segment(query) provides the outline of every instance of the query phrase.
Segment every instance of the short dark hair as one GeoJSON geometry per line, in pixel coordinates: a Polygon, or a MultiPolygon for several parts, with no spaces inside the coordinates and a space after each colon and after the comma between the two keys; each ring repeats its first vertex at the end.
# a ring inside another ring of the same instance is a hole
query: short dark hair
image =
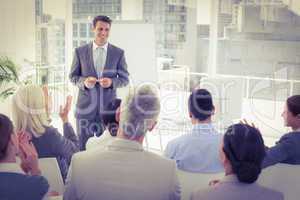
{"type": "Polygon", "coordinates": [[[101,21],[109,24],[110,26],[112,22],[112,21],[108,16],[100,15],[95,17],[94,16],[93,23],[93,27],[96,27],[96,23],[99,21],[101,21]]]}
{"type": "Polygon", "coordinates": [[[290,112],[295,116],[299,115],[300,113],[300,95],[294,95],[288,98],[286,104],[287,102],[287,107],[290,112]]]}
{"type": "Polygon", "coordinates": [[[108,128],[109,131],[112,136],[116,136],[119,124],[116,120],[116,112],[121,103],[121,99],[115,98],[117,99],[112,100],[106,107],[105,112],[101,113],[101,117],[104,125],[108,128]]]}
{"type": "Polygon", "coordinates": [[[8,146],[11,136],[12,133],[13,135],[13,125],[11,121],[6,115],[2,114],[0,114],[0,160],[4,159],[6,155],[8,146]]]}
{"type": "Polygon", "coordinates": [[[225,134],[223,140],[223,150],[227,158],[230,162],[232,167],[233,172],[236,174],[239,181],[245,183],[251,183],[255,182],[258,178],[261,171],[261,165],[265,156],[265,148],[263,139],[259,130],[251,126],[243,124],[234,124],[228,128],[225,134]]]}
{"type": "Polygon", "coordinates": [[[211,116],[214,109],[214,107],[211,94],[210,93],[210,92],[205,89],[197,89],[193,91],[189,97],[188,103],[189,111],[193,116],[194,117],[201,121],[205,120],[211,116]]]}

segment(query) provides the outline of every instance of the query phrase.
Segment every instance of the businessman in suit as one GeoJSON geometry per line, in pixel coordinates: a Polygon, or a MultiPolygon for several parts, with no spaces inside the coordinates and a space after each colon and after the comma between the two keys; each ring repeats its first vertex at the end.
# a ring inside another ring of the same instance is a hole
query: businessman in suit
{"type": "Polygon", "coordinates": [[[156,124],[160,110],[160,102],[157,94],[150,85],[144,85],[136,89],[134,94],[130,93],[126,99],[122,100],[120,111],[120,121],[117,136],[109,143],[105,146],[74,154],[72,158],[65,189],[64,200],[116,200],[120,199],[127,200],[180,200],[180,188],[176,173],[176,165],[174,161],[167,159],[143,149],[143,142],[147,132],[153,130],[156,124]]]}
{"type": "Polygon", "coordinates": [[[95,35],[95,40],[87,44],[79,47],[75,49],[74,57],[69,77],[71,82],[79,88],[79,92],[76,106],[75,117],[76,117],[77,133],[79,136],[80,150],[85,150],[85,145],[88,138],[94,135],[100,136],[104,130],[100,116],[100,113],[105,112],[104,107],[116,97],[116,89],[127,85],[129,81],[127,67],[123,50],[107,42],[108,40],[112,20],[106,16],[96,16],[93,20],[93,31],[95,35]]]}

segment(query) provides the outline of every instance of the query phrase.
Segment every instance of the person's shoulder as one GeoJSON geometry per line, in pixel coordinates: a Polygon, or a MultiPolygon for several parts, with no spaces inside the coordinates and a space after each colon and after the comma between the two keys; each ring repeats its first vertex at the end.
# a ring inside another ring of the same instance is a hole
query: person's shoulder
{"type": "Polygon", "coordinates": [[[4,182],[5,179],[7,179],[6,184],[9,184],[9,182],[13,182],[15,184],[19,184],[23,186],[24,187],[29,187],[29,189],[28,188],[25,190],[29,190],[30,188],[34,188],[36,190],[47,192],[49,187],[48,181],[42,176],[32,176],[23,174],[15,173],[1,173],[1,178],[4,182]]]}
{"type": "Polygon", "coordinates": [[[190,199],[194,200],[198,200],[205,199],[207,200],[209,199],[213,199],[215,198],[211,196],[217,195],[217,192],[221,189],[223,189],[219,186],[210,186],[208,187],[194,190],[192,193],[191,197],[193,197],[190,199]]]}
{"type": "Polygon", "coordinates": [[[176,147],[177,146],[184,143],[190,139],[189,134],[185,134],[183,135],[182,135],[178,137],[171,140],[168,144],[168,145],[176,147]]]}
{"type": "Polygon", "coordinates": [[[146,159],[149,159],[147,160],[152,162],[150,163],[154,163],[158,166],[163,166],[167,168],[174,168],[172,167],[176,166],[175,161],[167,158],[163,157],[162,156],[152,152],[146,151],[144,151],[145,156],[146,154],[146,159]]]}
{"type": "Polygon", "coordinates": [[[80,52],[87,49],[91,47],[92,43],[93,42],[89,42],[89,43],[82,45],[74,49],[77,51],[80,52]]]}
{"type": "Polygon", "coordinates": [[[63,136],[59,133],[58,129],[52,126],[49,126],[45,127],[45,134],[44,132],[43,137],[47,137],[49,140],[50,138],[55,140],[58,139],[59,139],[63,136]]]}
{"type": "Polygon", "coordinates": [[[299,140],[300,142],[300,132],[299,134],[294,132],[289,132],[287,133],[282,136],[281,137],[279,141],[280,142],[289,142],[293,143],[298,141],[295,140],[299,140]]]}
{"type": "Polygon", "coordinates": [[[105,153],[105,147],[103,146],[104,147],[99,147],[93,148],[83,151],[78,152],[74,154],[73,154],[72,158],[72,162],[75,163],[87,162],[88,160],[93,159],[97,157],[101,156],[101,154],[105,153]]]}
{"type": "Polygon", "coordinates": [[[116,46],[110,43],[107,44],[109,45],[112,50],[113,48],[113,50],[121,53],[122,52],[123,54],[124,50],[119,47],[116,46]]]}
{"type": "Polygon", "coordinates": [[[263,186],[259,186],[259,188],[263,191],[259,192],[266,198],[264,199],[280,200],[283,200],[284,198],[284,197],[283,193],[279,192],[269,188],[263,186]]]}

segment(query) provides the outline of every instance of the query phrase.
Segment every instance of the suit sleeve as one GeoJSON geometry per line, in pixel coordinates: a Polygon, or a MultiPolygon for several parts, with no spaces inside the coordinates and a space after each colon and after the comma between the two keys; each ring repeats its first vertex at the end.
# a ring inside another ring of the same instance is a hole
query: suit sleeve
{"type": "MultiPolygon", "coordinates": [[[[46,195],[49,189],[49,185],[48,182],[44,177],[40,176],[27,176],[26,183],[23,187],[26,188],[27,191],[30,196],[30,198],[34,200],[39,200],[44,198],[42,197],[46,197],[46,195]],[[28,191],[33,190],[30,192],[28,191]]],[[[27,198],[24,195],[25,199],[27,198]]]]}
{"type": "Polygon", "coordinates": [[[127,64],[125,58],[124,51],[122,51],[121,54],[120,58],[117,65],[117,77],[113,78],[112,81],[112,87],[114,88],[125,87],[129,82],[129,77],[128,79],[129,74],[127,70],[127,64]]]}
{"type": "Polygon", "coordinates": [[[81,70],[81,66],[79,54],[78,49],[75,49],[73,60],[70,73],[69,76],[70,81],[80,89],[82,90],[86,90],[85,89],[84,83],[85,77],[82,77],[81,70]]]}
{"type": "Polygon", "coordinates": [[[53,148],[54,152],[67,160],[67,163],[70,164],[71,160],[73,154],[79,151],[79,145],[77,136],[76,136],[74,131],[73,128],[70,123],[64,123],[64,128],[63,126],[64,132],[64,136],[63,136],[59,133],[57,129],[53,129],[55,140],[53,148]]]}
{"type": "Polygon", "coordinates": [[[292,139],[292,138],[284,136],[283,136],[276,145],[272,147],[267,150],[266,155],[263,162],[262,167],[265,168],[269,166],[274,165],[283,161],[284,161],[293,155],[294,149],[294,145],[295,145],[292,139]]]}

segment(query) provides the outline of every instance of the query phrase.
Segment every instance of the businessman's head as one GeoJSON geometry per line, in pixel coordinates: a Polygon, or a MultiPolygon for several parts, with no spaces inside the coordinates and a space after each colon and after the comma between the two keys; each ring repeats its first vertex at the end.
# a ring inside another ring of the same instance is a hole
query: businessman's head
{"type": "Polygon", "coordinates": [[[130,93],[124,100],[122,100],[120,112],[120,123],[118,132],[117,136],[129,139],[138,141],[138,142],[142,143],[145,135],[147,131],[152,131],[156,124],[157,120],[160,110],[160,102],[156,88],[148,84],[144,85],[136,88],[134,92],[130,93]]]}
{"type": "Polygon", "coordinates": [[[112,21],[108,16],[98,15],[100,16],[96,16],[93,20],[93,26],[92,31],[94,32],[95,36],[95,40],[96,44],[101,46],[105,44],[106,43],[108,39],[111,26],[112,21]]]}
{"type": "Polygon", "coordinates": [[[193,91],[190,96],[188,102],[189,113],[192,120],[202,121],[209,120],[214,113],[214,107],[212,97],[210,93],[210,92],[205,89],[197,89],[193,91]]]}

